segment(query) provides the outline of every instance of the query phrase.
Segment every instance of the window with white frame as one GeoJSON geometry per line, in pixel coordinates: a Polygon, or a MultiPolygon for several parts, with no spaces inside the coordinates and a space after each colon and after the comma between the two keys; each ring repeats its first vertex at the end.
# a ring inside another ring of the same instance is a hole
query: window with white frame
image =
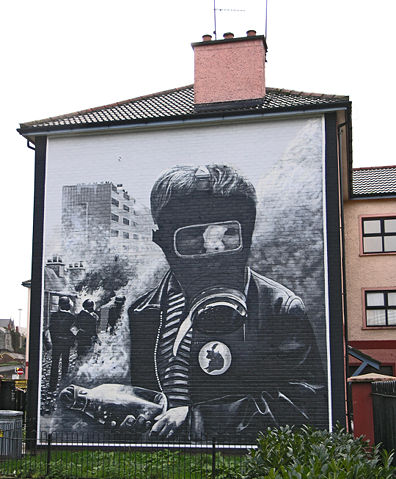
{"type": "Polygon", "coordinates": [[[366,323],[366,327],[377,327],[396,326],[396,290],[381,290],[375,291],[369,290],[371,291],[365,291],[365,301],[366,323]]]}
{"type": "Polygon", "coordinates": [[[367,254],[374,253],[387,253],[396,252],[396,217],[391,217],[373,218],[362,218],[363,253],[367,254]]]}

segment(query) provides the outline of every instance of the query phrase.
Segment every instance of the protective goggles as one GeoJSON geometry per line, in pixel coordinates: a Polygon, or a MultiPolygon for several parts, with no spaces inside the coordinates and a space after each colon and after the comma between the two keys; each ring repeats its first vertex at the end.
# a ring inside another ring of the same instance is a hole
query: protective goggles
{"type": "Polygon", "coordinates": [[[222,253],[228,253],[240,251],[242,248],[242,238],[241,225],[237,220],[212,223],[200,224],[183,227],[176,230],[174,234],[174,249],[176,254],[180,257],[185,257],[190,258],[206,256],[222,253]]]}

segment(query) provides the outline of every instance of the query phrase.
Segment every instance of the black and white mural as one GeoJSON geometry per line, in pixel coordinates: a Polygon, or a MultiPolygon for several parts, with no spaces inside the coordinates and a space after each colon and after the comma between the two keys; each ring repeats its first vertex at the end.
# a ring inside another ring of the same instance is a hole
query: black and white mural
{"type": "Polygon", "coordinates": [[[142,441],[178,439],[188,442],[219,437],[225,442],[249,443],[265,427],[287,424],[308,424],[328,428],[331,415],[328,381],[328,324],[326,274],[327,258],[324,189],[324,120],[317,118],[189,128],[48,139],[47,154],[43,280],[42,340],[39,425],[41,431],[100,432],[129,435],[142,441]]]}

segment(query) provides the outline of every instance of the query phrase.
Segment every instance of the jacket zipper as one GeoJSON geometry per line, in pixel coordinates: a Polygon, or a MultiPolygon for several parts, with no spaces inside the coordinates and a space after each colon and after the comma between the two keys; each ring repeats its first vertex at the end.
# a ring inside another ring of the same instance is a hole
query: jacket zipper
{"type": "Polygon", "coordinates": [[[163,312],[161,309],[160,313],[160,317],[159,328],[158,328],[156,340],[154,350],[154,366],[155,374],[160,391],[163,393],[163,390],[159,376],[157,362],[157,353],[162,326],[163,318],[163,312]]]}

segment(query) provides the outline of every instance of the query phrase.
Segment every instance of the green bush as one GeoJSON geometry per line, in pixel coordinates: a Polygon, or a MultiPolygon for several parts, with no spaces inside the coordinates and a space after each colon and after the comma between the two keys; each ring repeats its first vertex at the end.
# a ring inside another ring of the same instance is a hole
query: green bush
{"type": "Polygon", "coordinates": [[[362,438],[356,439],[339,428],[332,432],[324,431],[304,426],[298,429],[288,426],[277,429],[268,429],[265,433],[261,433],[257,440],[257,448],[250,451],[242,478],[247,479],[366,479],[390,479],[396,477],[396,468],[392,465],[393,453],[389,453],[378,446],[372,447],[362,438]]]}

